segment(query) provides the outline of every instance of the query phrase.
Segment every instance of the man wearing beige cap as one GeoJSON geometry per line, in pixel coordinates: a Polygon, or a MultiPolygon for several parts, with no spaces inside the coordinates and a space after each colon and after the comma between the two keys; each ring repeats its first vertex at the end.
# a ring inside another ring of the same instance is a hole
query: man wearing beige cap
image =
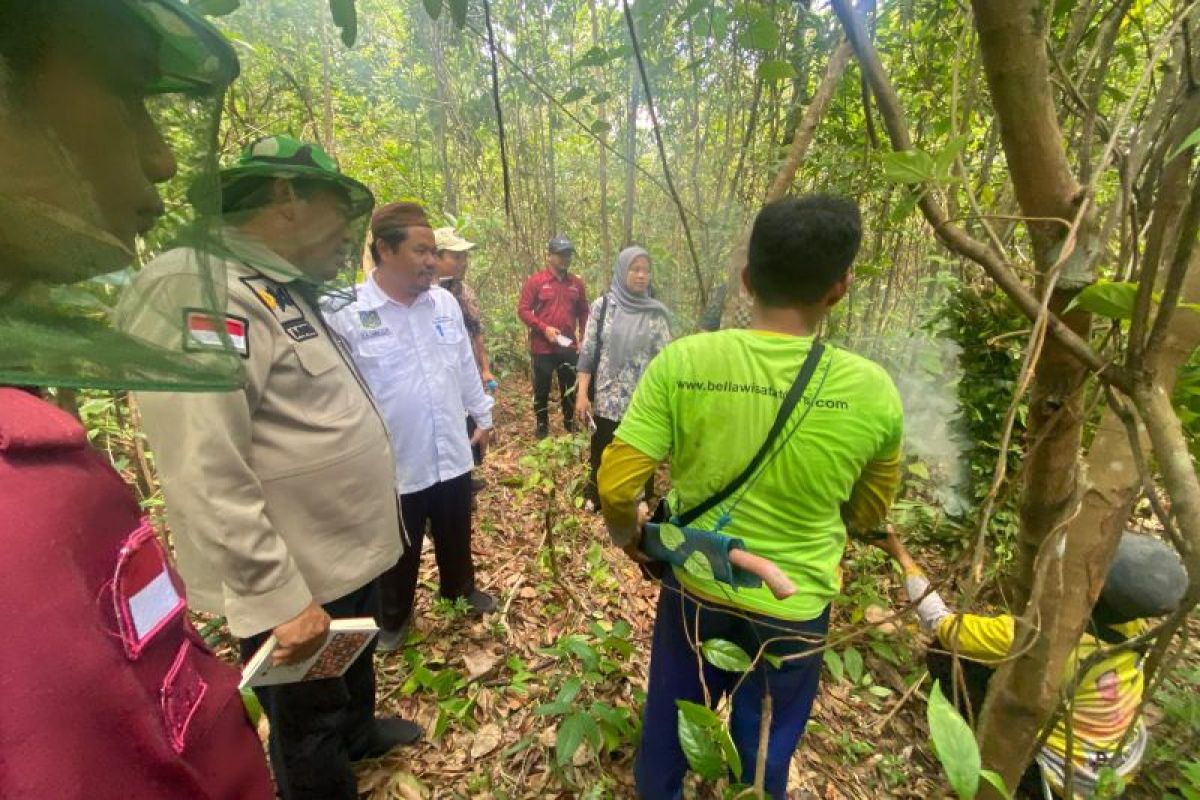
{"type": "Polygon", "coordinates": [[[485,451],[491,434],[493,399],[484,392],[461,310],[451,293],[435,285],[436,239],[422,207],[414,203],[394,203],[377,208],[371,219],[371,255],[376,267],[358,288],[356,301],[328,315],[329,325],[345,339],[351,354],[381,408],[392,437],[403,529],[409,542],[399,563],[381,577],[380,651],[387,652],[402,646],[413,608],[426,523],[430,525],[439,573],[440,595],[453,601],[464,600],[472,614],[483,614],[495,609],[496,599],[476,588],[471,549],[471,444],[476,443],[485,451]],[[469,413],[478,427],[472,441],[464,430],[463,419],[469,413]]]}
{"type": "MultiPolygon", "coordinates": [[[[439,285],[451,293],[459,303],[467,332],[470,337],[477,367],[486,391],[493,393],[498,386],[491,369],[490,361],[482,335],[482,312],[477,296],[465,279],[468,263],[468,252],[477,245],[461,237],[453,227],[447,226],[434,230],[437,260],[436,271],[439,285]]],[[[476,467],[482,464],[483,455],[478,445],[472,445],[472,453],[476,467]]],[[[469,436],[474,436],[476,427],[472,418],[467,416],[467,431],[469,436]]],[[[482,479],[472,478],[472,488],[477,491],[486,486],[482,479]]]]}

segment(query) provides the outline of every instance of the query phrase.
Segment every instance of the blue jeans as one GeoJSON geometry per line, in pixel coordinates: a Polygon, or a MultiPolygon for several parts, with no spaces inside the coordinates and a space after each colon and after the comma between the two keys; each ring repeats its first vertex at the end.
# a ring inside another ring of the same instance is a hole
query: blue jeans
{"type": "MultiPolygon", "coordinates": [[[[683,591],[671,571],[667,570],[660,593],[652,645],[649,682],[643,720],[642,739],[634,769],[639,796],[648,800],[679,800],[682,796],[682,784],[688,765],[679,741],[676,700],[704,703],[704,694],[695,653],[688,642],[720,638],[736,643],[753,659],[763,642],[774,637],[802,636],[806,641],[773,642],[766,651],[778,657],[803,653],[820,646],[828,629],[829,607],[813,620],[796,622],[710,605],[700,607],[697,631],[697,600],[683,591]]],[[[758,747],[763,694],[766,687],[772,699],[772,716],[765,768],[765,790],[771,798],[785,799],[789,764],[805,728],[818,687],[822,661],[818,655],[785,660],[779,669],[760,661],[734,693],[729,729],[743,764],[742,783],[753,784],[758,747]]],[[[733,691],[743,674],[717,669],[705,661],[702,673],[713,703],[733,691]]]]}

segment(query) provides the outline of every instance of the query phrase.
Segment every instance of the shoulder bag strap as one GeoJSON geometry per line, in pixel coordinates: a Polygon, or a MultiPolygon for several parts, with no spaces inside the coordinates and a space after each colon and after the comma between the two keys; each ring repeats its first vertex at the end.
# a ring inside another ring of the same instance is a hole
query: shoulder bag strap
{"type": "Polygon", "coordinates": [[[779,410],[765,441],[743,471],[720,491],[710,497],[698,506],[678,515],[679,525],[686,526],[723,502],[735,492],[752,476],[768,453],[772,445],[782,431],[812,378],[825,349],[823,343],[815,340],[779,410]]]}

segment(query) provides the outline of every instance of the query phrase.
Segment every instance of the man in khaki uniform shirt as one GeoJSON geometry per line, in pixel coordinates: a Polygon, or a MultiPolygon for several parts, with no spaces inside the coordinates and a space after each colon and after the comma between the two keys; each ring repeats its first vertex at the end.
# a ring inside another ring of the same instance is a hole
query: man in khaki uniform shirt
{"type": "MultiPolygon", "coordinates": [[[[394,464],[387,430],[366,388],[317,311],[319,283],[334,278],[349,252],[351,219],[369,213],[374,201],[365,186],[341,175],[332,159],[317,147],[277,135],[250,144],[235,167],[222,171],[222,209],[227,226],[199,249],[173,249],[151,263],[137,278],[144,297],[186,301],[176,332],[140,329],[135,309],[122,310],[140,336],[183,336],[186,350],[233,346],[245,360],[247,383],[242,391],[217,394],[140,394],[144,427],[161,474],[179,563],[192,607],[225,615],[246,660],[272,632],[283,646],[276,660],[301,661],[322,644],[332,617],[375,616],[378,602],[375,579],[400,558],[394,464]],[[215,315],[177,295],[177,287],[194,285],[180,278],[200,268],[224,268],[229,314],[215,315]]],[[[419,726],[397,718],[374,720],[373,643],[343,677],[256,689],[271,722],[271,758],[282,797],[333,800],[357,797],[350,760],[375,756],[420,737],[419,726]]]]}

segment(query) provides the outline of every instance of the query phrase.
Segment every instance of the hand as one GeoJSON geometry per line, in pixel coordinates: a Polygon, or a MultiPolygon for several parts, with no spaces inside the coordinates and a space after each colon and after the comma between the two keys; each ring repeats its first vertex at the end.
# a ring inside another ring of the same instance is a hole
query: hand
{"type": "Polygon", "coordinates": [[[476,429],[470,440],[470,444],[474,446],[478,445],[481,457],[485,456],[492,437],[493,429],[476,428],[476,429]]]}
{"type": "Polygon", "coordinates": [[[592,408],[591,403],[585,393],[577,393],[575,408],[575,416],[579,423],[584,426],[589,426],[589,421],[592,414],[592,408]]]}
{"type": "Polygon", "coordinates": [[[553,344],[557,344],[557,338],[560,334],[560,330],[552,326],[546,326],[543,332],[543,334],[547,340],[553,344]]]}
{"type": "Polygon", "coordinates": [[[325,641],[329,630],[331,619],[321,606],[312,602],[294,618],[276,627],[272,631],[279,643],[271,658],[274,664],[293,664],[302,662],[316,653],[325,641]]]}
{"type": "Polygon", "coordinates": [[[870,543],[882,550],[890,556],[903,564],[907,560],[912,561],[893,525],[889,524],[885,526],[886,538],[872,540],[870,543]]]}
{"type": "Polygon", "coordinates": [[[481,374],[481,381],[485,389],[490,392],[495,390],[497,387],[497,382],[493,373],[486,371],[481,374]]]}
{"type": "Polygon", "coordinates": [[[637,526],[639,531],[643,530],[645,525],[649,522],[652,516],[652,513],[647,502],[644,501],[639,502],[636,510],[637,512],[637,526]]]}

